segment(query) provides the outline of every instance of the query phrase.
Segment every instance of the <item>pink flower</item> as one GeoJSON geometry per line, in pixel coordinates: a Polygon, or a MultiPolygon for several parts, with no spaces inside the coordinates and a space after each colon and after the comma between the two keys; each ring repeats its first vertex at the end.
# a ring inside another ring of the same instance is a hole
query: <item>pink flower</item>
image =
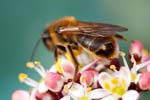
{"type": "Polygon", "coordinates": [[[28,100],[29,99],[29,95],[28,91],[22,90],[17,90],[13,92],[12,96],[12,100],[28,100]]]}
{"type": "Polygon", "coordinates": [[[139,85],[140,89],[145,90],[150,90],[150,72],[143,72],[140,77],[139,81],[139,85]]]}
{"type": "Polygon", "coordinates": [[[64,84],[64,80],[62,76],[60,74],[52,72],[50,72],[46,75],[45,80],[45,84],[51,91],[55,92],[59,92],[62,88],[64,84]]]}
{"type": "Polygon", "coordinates": [[[83,85],[89,86],[94,85],[92,84],[97,82],[97,78],[95,78],[99,75],[98,74],[95,70],[90,69],[92,70],[87,70],[83,72],[82,73],[80,79],[80,83],[83,85]]]}
{"type": "Polygon", "coordinates": [[[129,50],[129,55],[131,58],[131,54],[132,56],[133,54],[136,61],[140,61],[141,60],[143,49],[144,51],[143,44],[142,45],[141,41],[137,40],[134,40],[133,42],[132,40],[129,50]]]}

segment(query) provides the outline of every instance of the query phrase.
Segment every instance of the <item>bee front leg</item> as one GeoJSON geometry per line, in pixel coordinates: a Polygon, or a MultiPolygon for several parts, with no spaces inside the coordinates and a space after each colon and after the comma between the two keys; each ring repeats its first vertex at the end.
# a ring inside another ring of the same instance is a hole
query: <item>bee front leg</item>
{"type": "Polygon", "coordinates": [[[57,62],[58,58],[58,46],[56,46],[54,50],[54,56],[55,64],[57,62]]]}
{"type": "Polygon", "coordinates": [[[59,54],[60,55],[64,55],[66,52],[66,48],[62,46],[59,46],[59,45],[55,47],[54,52],[54,56],[55,64],[57,62],[59,54]]]}
{"type": "Polygon", "coordinates": [[[67,46],[66,51],[67,49],[67,51],[71,57],[74,65],[75,67],[75,71],[74,75],[71,86],[69,87],[71,88],[73,84],[76,80],[76,76],[79,69],[79,64],[72,50],[71,46],[67,46]]]}

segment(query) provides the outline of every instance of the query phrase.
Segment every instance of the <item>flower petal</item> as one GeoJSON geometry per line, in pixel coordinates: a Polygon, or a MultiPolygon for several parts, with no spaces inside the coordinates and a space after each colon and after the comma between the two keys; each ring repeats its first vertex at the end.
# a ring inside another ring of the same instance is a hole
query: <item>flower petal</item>
{"type": "Polygon", "coordinates": [[[90,86],[95,80],[94,79],[98,74],[96,71],[91,69],[92,70],[87,70],[82,73],[81,74],[80,79],[80,83],[83,85],[90,86]]]}
{"type": "Polygon", "coordinates": [[[92,91],[91,90],[90,97],[92,99],[99,99],[109,95],[110,93],[109,94],[106,90],[102,89],[96,89],[92,91]]]}
{"type": "MultiPolygon", "coordinates": [[[[72,87],[70,88],[68,93],[71,97],[75,98],[79,98],[83,96],[84,94],[84,90],[83,86],[77,83],[74,83],[72,87]]],[[[69,84],[68,84],[69,86],[71,85],[69,84]]]]}
{"type": "MultiPolygon", "coordinates": [[[[119,98],[118,97],[114,95],[110,95],[110,96],[105,97],[102,99],[100,100],[118,100],[119,98]]],[[[128,100],[129,100],[129,99],[128,98],[128,100]]]]}
{"type": "Polygon", "coordinates": [[[150,64],[150,61],[146,61],[146,62],[136,65],[136,71],[137,71],[142,68],[145,67],[150,64]]]}
{"type": "Polygon", "coordinates": [[[139,98],[139,93],[137,91],[133,90],[130,90],[124,94],[122,98],[124,100],[138,100],[139,98]]]}
{"type": "Polygon", "coordinates": [[[104,72],[103,72],[99,74],[98,79],[100,85],[105,89],[104,83],[107,82],[111,83],[109,82],[111,78],[111,77],[108,73],[104,72]]]}
{"type": "Polygon", "coordinates": [[[80,72],[81,73],[86,70],[94,66],[98,63],[99,60],[97,59],[93,61],[86,65],[78,71],[80,72]]]}
{"type": "Polygon", "coordinates": [[[51,96],[47,94],[48,95],[46,95],[41,99],[44,100],[52,100],[51,96]]]}
{"type": "Polygon", "coordinates": [[[59,100],[70,100],[70,96],[68,95],[65,96],[59,100]]]}
{"type": "Polygon", "coordinates": [[[60,74],[52,72],[47,73],[47,77],[46,75],[44,82],[45,80],[45,84],[51,91],[55,92],[59,92],[62,88],[64,84],[64,80],[62,76],[60,74]]]}
{"type": "Polygon", "coordinates": [[[75,68],[73,64],[67,60],[66,59],[62,59],[60,66],[61,66],[62,70],[62,72],[66,81],[69,79],[73,79],[75,71],[75,68]]]}
{"type": "Polygon", "coordinates": [[[129,86],[131,82],[131,75],[128,69],[129,68],[123,67],[122,66],[119,72],[119,77],[124,79],[126,81],[126,85],[128,85],[125,87],[129,87],[129,86]]]}
{"type": "Polygon", "coordinates": [[[56,64],[52,65],[48,71],[49,72],[57,72],[57,70],[55,65],[56,64]]]}
{"type": "Polygon", "coordinates": [[[39,82],[39,86],[38,89],[39,93],[43,93],[47,91],[48,91],[48,87],[46,86],[44,81],[40,83],[39,82]]]}

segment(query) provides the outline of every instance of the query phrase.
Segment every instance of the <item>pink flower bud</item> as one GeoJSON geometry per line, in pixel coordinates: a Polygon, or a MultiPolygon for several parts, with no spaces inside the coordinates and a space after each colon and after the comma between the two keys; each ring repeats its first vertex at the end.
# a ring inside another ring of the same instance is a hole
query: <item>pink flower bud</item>
{"type": "Polygon", "coordinates": [[[148,65],[147,66],[147,71],[150,72],[150,64],[148,65]]]}
{"type": "Polygon", "coordinates": [[[55,92],[59,92],[62,88],[64,83],[64,79],[63,78],[60,74],[52,72],[49,72],[45,78],[45,84],[51,91],[55,92]]]}
{"type": "Polygon", "coordinates": [[[63,71],[63,75],[66,81],[70,79],[73,79],[75,71],[75,68],[73,64],[66,60],[65,60],[61,63],[62,71],[63,71]]]}
{"type": "Polygon", "coordinates": [[[150,55],[146,55],[148,56],[145,56],[142,58],[143,62],[150,61],[150,55]]]}
{"type": "Polygon", "coordinates": [[[80,79],[80,83],[84,85],[84,84],[88,86],[92,85],[92,82],[93,84],[95,80],[95,76],[99,74],[94,70],[87,70],[83,72],[82,71],[80,79]]]}
{"type": "Polygon", "coordinates": [[[142,56],[142,54],[144,47],[143,49],[143,44],[138,40],[134,40],[133,42],[132,40],[129,51],[129,55],[131,58],[131,54],[132,56],[133,54],[136,61],[140,61],[142,56]]]}
{"type": "Polygon", "coordinates": [[[139,83],[139,87],[143,90],[145,90],[150,89],[150,72],[146,72],[142,73],[141,77],[140,75],[139,83]]]}
{"type": "Polygon", "coordinates": [[[15,90],[17,91],[13,92],[12,96],[12,100],[28,100],[29,96],[29,95],[28,91],[22,90],[15,90]]]}
{"type": "Polygon", "coordinates": [[[46,92],[47,93],[42,93],[36,92],[36,94],[35,94],[37,99],[40,100],[54,100],[54,99],[50,93],[46,92]]]}

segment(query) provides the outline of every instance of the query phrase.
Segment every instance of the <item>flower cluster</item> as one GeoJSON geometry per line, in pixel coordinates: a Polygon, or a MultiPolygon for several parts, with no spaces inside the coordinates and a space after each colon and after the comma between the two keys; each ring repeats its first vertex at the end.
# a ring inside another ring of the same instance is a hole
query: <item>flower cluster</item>
{"type": "Polygon", "coordinates": [[[76,52],[76,57],[79,63],[80,63],[80,67],[76,75],[75,71],[76,69],[74,63],[73,65],[72,60],[68,54],[60,56],[57,62],[47,70],[46,71],[39,61],[32,62],[28,62],[26,67],[33,69],[37,72],[38,72],[41,77],[38,82],[28,76],[27,74],[23,73],[22,72],[19,76],[19,80],[24,83],[30,86],[32,88],[28,91],[24,90],[17,90],[13,93],[12,98],[12,100],[138,100],[140,96],[140,92],[142,91],[146,91],[150,90],[150,55],[143,47],[142,43],[137,40],[135,40],[131,42],[131,43],[129,51],[129,56],[130,62],[128,65],[126,58],[126,54],[121,51],[117,52],[119,53],[119,57],[112,60],[108,61],[101,59],[93,59],[85,52],[84,51],[76,52]],[[119,63],[123,60],[123,64],[119,63]]]}

